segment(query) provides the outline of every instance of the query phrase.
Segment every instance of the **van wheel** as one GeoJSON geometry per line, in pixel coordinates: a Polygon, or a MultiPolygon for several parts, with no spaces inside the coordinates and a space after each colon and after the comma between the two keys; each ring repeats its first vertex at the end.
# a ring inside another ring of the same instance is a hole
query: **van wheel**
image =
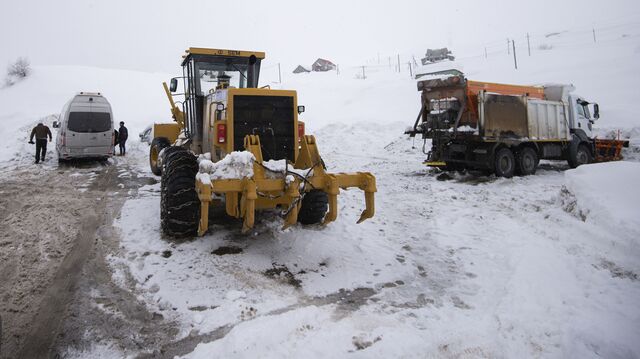
{"type": "Polygon", "coordinates": [[[313,190],[304,194],[304,195],[298,216],[298,221],[304,225],[321,223],[325,216],[328,210],[328,195],[323,191],[317,190],[313,190]]]}
{"type": "Polygon", "coordinates": [[[496,176],[501,177],[510,178],[514,175],[515,169],[515,161],[513,153],[510,149],[506,148],[502,148],[498,150],[495,156],[495,169],[494,169],[496,176]]]}
{"type": "Polygon", "coordinates": [[[568,161],[570,167],[575,168],[581,165],[591,163],[592,161],[592,157],[590,152],[588,148],[585,144],[580,144],[575,151],[576,152],[571,151],[568,161]]]}
{"type": "Polygon", "coordinates": [[[170,146],[168,139],[164,137],[157,137],[152,140],[150,147],[149,161],[151,170],[153,174],[157,175],[161,175],[162,170],[160,165],[159,156],[161,151],[166,148],[170,146]]]}
{"type": "Polygon", "coordinates": [[[525,147],[519,152],[517,156],[516,167],[516,173],[523,176],[531,175],[535,174],[539,160],[537,154],[535,150],[529,147],[525,147]]]}
{"type": "Polygon", "coordinates": [[[161,226],[164,233],[173,237],[184,237],[196,235],[200,217],[200,202],[195,187],[195,179],[198,169],[197,161],[195,156],[186,150],[173,152],[170,156],[167,156],[162,176],[161,192],[161,226]]]}

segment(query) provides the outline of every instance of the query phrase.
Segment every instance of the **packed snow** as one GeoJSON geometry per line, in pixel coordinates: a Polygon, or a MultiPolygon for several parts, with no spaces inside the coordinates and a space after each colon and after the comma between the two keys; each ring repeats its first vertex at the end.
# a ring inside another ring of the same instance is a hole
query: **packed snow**
{"type": "Polygon", "coordinates": [[[248,151],[234,151],[229,154],[219,161],[214,163],[212,161],[209,153],[198,156],[199,170],[199,175],[206,174],[209,182],[202,181],[206,184],[210,184],[212,179],[241,179],[245,177],[249,178],[253,177],[253,165],[255,161],[254,155],[248,151]]]}
{"type": "MultiPolygon", "coordinates": [[[[579,93],[600,103],[599,133],[630,136],[632,147],[623,151],[627,161],[584,166],[570,171],[565,163],[543,162],[535,176],[506,179],[465,174],[444,175],[423,166],[422,141],[405,137],[401,131],[413,122],[420,109],[419,92],[410,76],[383,69],[368,71],[366,81],[355,77],[356,70],[291,76],[272,88],[298,89],[298,100],[308,109],[302,117],[308,134],[316,135],[319,150],[330,172],[370,171],[377,177],[376,216],[359,225],[355,223],[365,203],[360,190],[341,191],[337,221],[325,226],[296,226],[283,230],[279,212],[260,212],[254,231],[242,236],[239,222],[216,214],[206,236],[181,243],[161,235],[159,183],[139,188],[124,205],[115,224],[121,235],[120,247],[108,256],[114,282],[136,294],[139,301],[181,327],[175,341],[194,335],[205,339],[183,358],[308,357],[531,357],[628,358],[640,356],[639,262],[640,184],[640,125],[634,111],[640,74],[637,70],[637,36],[618,41],[582,47],[554,45],[553,49],[522,58],[516,72],[508,55],[458,60],[471,80],[524,84],[555,82],[575,84],[579,93]]],[[[169,107],[160,84],[171,75],[76,67],[35,67],[32,77],[0,91],[1,122],[0,167],[6,168],[31,165],[22,154],[32,151],[24,137],[36,121],[51,122],[66,100],[79,90],[100,90],[113,105],[116,120],[128,124],[131,144],[127,158],[115,158],[113,165],[129,165],[141,176],[153,177],[148,167],[148,144],[136,143],[135,135],[153,122],[170,120],[169,107]]],[[[201,181],[252,175],[254,158],[247,152],[237,152],[219,163],[200,157],[201,181]]],[[[76,357],[125,356],[113,339],[83,351],[69,350],[76,357]]],[[[262,71],[263,84],[277,78],[277,74],[262,71]]],[[[278,171],[283,164],[264,164],[278,171]]]]}

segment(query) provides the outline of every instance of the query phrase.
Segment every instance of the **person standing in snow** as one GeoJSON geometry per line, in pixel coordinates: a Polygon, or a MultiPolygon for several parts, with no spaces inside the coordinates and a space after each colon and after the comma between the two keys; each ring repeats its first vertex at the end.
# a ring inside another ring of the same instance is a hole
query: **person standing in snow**
{"type": "Polygon", "coordinates": [[[36,127],[33,128],[30,137],[29,144],[34,144],[33,139],[35,135],[36,141],[36,146],[35,163],[38,164],[42,160],[44,163],[47,146],[47,138],[51,143],[52,135],[50,129],[42,123],[38,123],[36,127]]]}
{"type": "Polygon", "coordinates": [[[125,145],[128,138],[128,131],[126,127],[125,128],[124,123],[122,120],[120,123],[120,127],[118,133],[118,142],[121,156],[124,156],[126,152],[126,148],[125,145]]]}

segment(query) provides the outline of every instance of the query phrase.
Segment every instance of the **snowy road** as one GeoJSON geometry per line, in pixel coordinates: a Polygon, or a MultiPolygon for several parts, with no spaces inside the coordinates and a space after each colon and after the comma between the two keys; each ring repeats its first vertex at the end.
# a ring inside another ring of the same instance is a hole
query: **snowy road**
{"type": "MultiPolygon", "coordinates": [[[[371,136],[365,126],[331,127],[318,131],[320,150],[332,171],[368,170],[378,176],[377,216],[361,225],[353,224],[362,206],[362,194],[357,191],[342,192],[339,220],[323,228],[297,226],[284,231],[279,228],[282,222],[275,213],[261,215],[253,235],[242,236],[238,221],[215,220],[207,236],[181,244],[163,238],[159,231],[159,184],[140,188],[137,198],[127,201],[116,224],[122,234],[121,250],[108,258],[116,283],[138,294],[153,311],[179,324],[180,330],[175,339],[149,352],[152,356],[221,357],[342,357],[348,355],[367,357],[420,357],[424,354],[446,357],[538,357],[591,356],[624,357],[640,351],[633,339],[639,335],[637,299],[640,295],[637,239],[640,233],[634,226],[616,226],[583,218],[566,183],[565,163],[544,163],[536,176],[502,179],[465,174],[441,175],[422,166],[420,149],[412,149],[412,141],[391,132],[397,123],[379,127],[383,136],[371,136]],[[340,144],[343,132],[364,140],[351,142],[348,154],[340,144]]],[[[132,355],[136,351],[120,351],[118,344],[105,339],[95,351],[132,355]]]]}

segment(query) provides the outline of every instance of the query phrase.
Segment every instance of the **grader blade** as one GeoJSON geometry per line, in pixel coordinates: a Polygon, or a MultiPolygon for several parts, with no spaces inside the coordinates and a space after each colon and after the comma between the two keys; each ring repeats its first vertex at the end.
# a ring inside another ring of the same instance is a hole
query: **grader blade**
{"type": "Polygon", "coordinates": [[[312,190],[320,190],[326,193],[328,197],[328,211],[324,217],[323,224],[327,224],[335,220],[338,214],[337,199],[340,189],[359,188],[365,192],[365,208],[358,219],[357,224],[373,216],[375,212],[374,194],[377,190],[374,176],[368,172],[328,174],[319,153],[313,136],[305,136],[301,140],[301,150],[293,169],[304,170],[308,175],[303,178],[297,178],[288,181],[284,178],[268,178],[265,173],[265,168],[262,164],[262,155],[259,136],[253,135],[247,135],[244,141],[245,149],[253,154],[255,160],[253,166],[253,178],[212,180],[208,183],[203,182],[201,177],[197,180],[196,188],[201,204],[201,215],[198,235],[203,235],[208,227],[208,208],[213,194],[224,196],[226,212],[230,216],[243,219],[242,233],[246,233],[253,228],[255,220],[255,211],[259,209],[280,207],[286,208],[283,229],[290,227],[297,222],[304,194],[312,190]]]}

